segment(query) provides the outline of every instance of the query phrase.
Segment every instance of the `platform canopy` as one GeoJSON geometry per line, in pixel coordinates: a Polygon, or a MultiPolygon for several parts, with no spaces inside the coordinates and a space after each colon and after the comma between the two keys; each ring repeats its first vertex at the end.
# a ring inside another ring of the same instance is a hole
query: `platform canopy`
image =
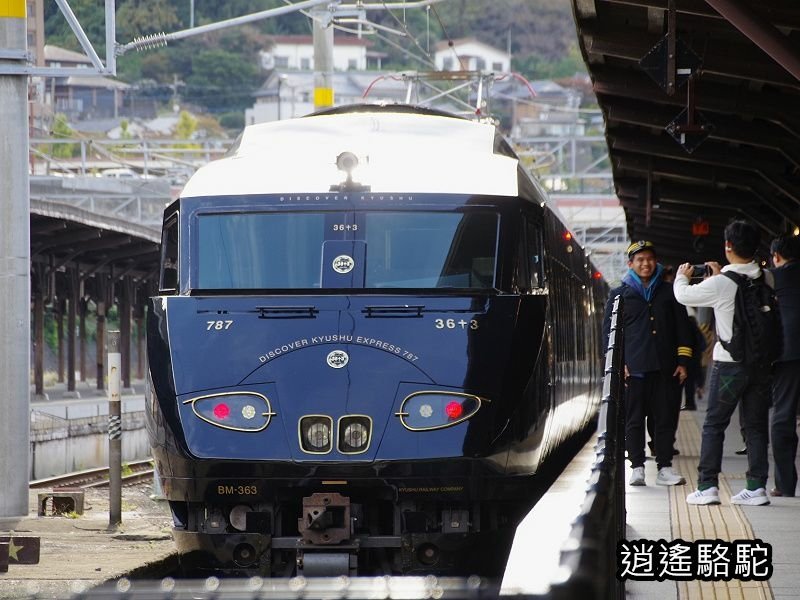
{"type": "Polygon", "coordinates": [[[631,239],[651,239],[659,248],[664,263],[723,259],[723,228],[733,218],[748,218],[761,228],[765,256],[769,241],[779,232],[792,231],[800,224],[800,4],[795,0],[572,0],[580,44],[604,117],[616,191],[623,206],[631,239]]]}
{"type": "Polygon", "coordinates": [[[157,230],[130,221],[99,214],[64,204],[32,199],[30,220],[31,250],[31,260],[35,271],[38,267],[40,273],[61,271],[65,268],[74,268],[80,271],[82,277],[87,278],[97,274],[104,274],[116,279],[128,276],[140,281],[155,281],[158,275],[160,235],[157,230]]]}

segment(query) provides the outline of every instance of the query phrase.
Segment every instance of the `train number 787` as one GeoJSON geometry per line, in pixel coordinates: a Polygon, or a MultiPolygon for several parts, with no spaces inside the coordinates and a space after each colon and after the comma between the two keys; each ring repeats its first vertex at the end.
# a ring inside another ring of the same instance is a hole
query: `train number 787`
{"type": "Polygon", "coordinates": [[[230,328],[233,324],[233,320],[215,320],[207,321],[207,331],[214,330],[226,330],[230,328]]]}

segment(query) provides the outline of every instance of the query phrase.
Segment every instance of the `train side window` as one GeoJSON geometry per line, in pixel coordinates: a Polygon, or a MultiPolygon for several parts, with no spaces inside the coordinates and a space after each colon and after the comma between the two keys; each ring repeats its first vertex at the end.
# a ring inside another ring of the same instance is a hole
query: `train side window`
{"type": "Polygon", "coordinates": [[[541,288],[544,287],[544,278],[542,244],[542,236],[541,225],[529,218],[526,221],[526,239],[527,247],[528,267],[530,274],[531,289],[541,288]]]}
{"type": "Polygon", "coordinates": [[[527,233],[525,225],[523,221],[523,225],[520,230],[519,245],[517,256],[517,288],[520,293],[528,293],[531,291],[528,254],[528,246],[526,238],[527,233]]]}
{"type": "Polygon", "coordinates": [[[178,259],[179,255],[178,236],[178,218],[177,215],[165,223],[162,234],[161,261],[161,268],[159,289],[161,294],[176,294],[178,287],[178,259]]]}

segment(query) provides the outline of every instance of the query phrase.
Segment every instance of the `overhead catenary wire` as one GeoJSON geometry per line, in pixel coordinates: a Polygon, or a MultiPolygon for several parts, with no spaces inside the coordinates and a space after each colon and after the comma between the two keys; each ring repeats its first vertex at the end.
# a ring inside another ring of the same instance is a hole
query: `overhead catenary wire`
{"type": "Polygon", "coordinates": [[[405,23],[398,18],[386,4],[385,0],[383,3],[386,9],[389,14],[396,22],[400,26],[407,36],[414,44],[427,58],[430,64],[435,66],[435,60],[431,57],[429,52],[424,49],[410,32],[407,27],[405,23]]]}
{"type": "Polygon", "coordinates": [[[444,36],[447,40],[448,46],[452,51],[459,63],[461,70],[467,70],[464,64],[462,59],[459,55],[455,48],[454,42],[447,32],[443,22],[435,6],[431,5],[430,9],[432,9],[441,29],[444,36]]]}
{"type": "Polygon", "coordinates": [[[158,33],[134,39],[132,42],[117,47],[115,52],[119,55],[123,54],[129,50],[141,50],[166,45],[168,42],[229,27],[236,26],[270,17],[283,15],[291,12],[324,4],[330,0],[304,0],[288,5],[267,10],[192,28],[170,33],[158,33]]]}
{"type": "MultiPolygon", "coordinates": [[[[423,53],[428,57],[421,57],[417,55],[393,41],[389,38],[379,33],[377,30],[373,29],[371,34],[380,39],[394,48],[400,51],[408,57],[428,66],[435,66],[435,63],[428,53],[423,50],[423,53]]],[[[358,35],[360,35],[364,32],[355,29],[349,28],[340,24],[333,23],[332,26],[337,30],[358,35]]],[[[310,11],[301,10],[300,13],[312,20],[316,18],[310,11]]],[[[291,0],[283,0],[285,4],[290,5],[292,4],[291,0]]],[[[369,24],[375,29],[376,24],[370,22],[369,24]]],[[[406,33],[411,38],[410,34],[406,33]]]]}

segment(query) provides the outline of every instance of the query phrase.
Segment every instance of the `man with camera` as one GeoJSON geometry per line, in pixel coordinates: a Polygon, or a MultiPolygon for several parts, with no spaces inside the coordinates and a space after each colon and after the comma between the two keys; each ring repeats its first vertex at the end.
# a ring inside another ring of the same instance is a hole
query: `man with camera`
{"type": "Polygon", "coordinates": [[[676,302],[672,292],[672,286],[662,280],[664,267],[657,262],[654,243],[642,240],[631,244],[627,249],[629,272],[623,277],[622,285],[611,292],[605,311],[604,336],[607,342],[614,297],[621,295],[623,300],[625,377],[626,386],[625,403],[625,444],[632,471],[629,484],[633,486],[645,486],[645,418],[654,420],[654,444],[658,471],[655,483],[668,486],[684,484],[686,479],[672,470],[673,446],[675,435],[674,403],[680,386],[686,377],[686,366],[691,356],[689,324],[685,308],[676,302]]]}
{"type": "Polygon", "coordinates": [[[754,259],[759,243],[759,232],[752,224],[740,220],[729,223],[724,232],[724,251],[729,264],[722,268],[715,262],[706,263],[710,273],[699,283],[690,286],[690,279],[697,269],[687,262],[679,266],[674,284],[674,293],[677,300],[686,306],[713,307],[718,339],[713,350],[713,360],[708,397],[708,406],[702,433],[701,451],[698,469],[698,489],[687,496],[687,504],[703,505],[720,503],[718,478],[721,469],[724,435],[737,404],[741,402],[742,425],[746,435],[748,466],[746,488],[730,498],[733,504],[756,505],[770,504],[765,488],[768,475],[768,454],[769,368],[752,368],[735,360],[722,344],[732,341],[735,306],[738,285],[733,279],[720,274],[728,271],[754,280],[765,276],[754,259]]]}

